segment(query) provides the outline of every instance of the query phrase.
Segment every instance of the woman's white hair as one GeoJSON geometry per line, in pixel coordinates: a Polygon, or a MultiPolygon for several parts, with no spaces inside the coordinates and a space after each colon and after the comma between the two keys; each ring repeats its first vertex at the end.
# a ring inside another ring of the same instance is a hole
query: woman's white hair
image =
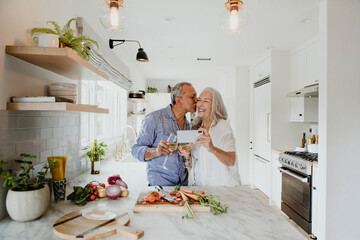
{"type": "MultiPolygon", "coordinates": [[[[206,91],[210,92],[212,96],[212,109],[210,114],[210,118],[212,122],[213,126],[215,126],[221,118],[222,119],[227,120],[228,116],[226,108],[220,93],[215,89],[214,88],[206,87],[202,92],[202,93],[206,91]]],[[[193,122],[192,127],[193,129],[197,129],[201,126],[202,122],[202,120],[200,117],[196,117],[193,122]]]]}

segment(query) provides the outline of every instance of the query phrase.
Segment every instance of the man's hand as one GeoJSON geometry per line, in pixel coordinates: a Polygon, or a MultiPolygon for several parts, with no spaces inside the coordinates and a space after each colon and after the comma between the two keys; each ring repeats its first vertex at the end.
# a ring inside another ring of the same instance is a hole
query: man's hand
{"type": "Polygon", "coordinates": [[[161,142],[160,140],[158,147],[156,149],[157,155],[160,156],[165,154],[166,155],[171,155],[172,153],[169,149],[169,144],[166,140],[162,140],[161,142]]]}

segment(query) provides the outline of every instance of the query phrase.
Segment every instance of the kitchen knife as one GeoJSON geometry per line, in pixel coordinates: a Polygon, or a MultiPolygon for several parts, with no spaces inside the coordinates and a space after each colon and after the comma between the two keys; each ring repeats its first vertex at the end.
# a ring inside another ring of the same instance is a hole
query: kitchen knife
{"type": "Polygon", "coordinates": [[[173,202],[175,201],[174,197],[173,197],[166,191],[161,187],[163,186],[155,186],[155,188],[161,195],[165,195],[165,197],[162,197],[165,199],[169,201],[169,202],[173,202]]]}

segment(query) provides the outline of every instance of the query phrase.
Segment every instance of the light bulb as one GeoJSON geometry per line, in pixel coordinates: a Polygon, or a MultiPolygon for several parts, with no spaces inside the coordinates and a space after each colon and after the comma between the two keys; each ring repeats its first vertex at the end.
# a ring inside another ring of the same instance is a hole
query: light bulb
{"type": "Polygon", "coordinates": [[[247,25],[248,21],[248,17],[246,9],[244,9],[244,5],[243,5],[242,1],[233,0],[229,0],[225,5],[225,7],[223,13],[223,22],[222,26],[224,31],[230,34],[239,34],[243,32],[247,25]]]}
{"type": "Polygon", "coordinates": [[[125,28],[126,22],[126,16],[125,18],[126,12],[124,8],[121,4],[120,6],[118,1],[112,0],[104,0],[103,4],[100,11],[99,18],[100,21],[103,27],[107,30],[114,33],[119,32],[125,28]]]}
{"type": "Polygon", "coordinates": [[[110,10],[110,15],[109,19],[111,27],[113,28],[117,28],[119,24],[119,18],[118,11],[118,7],[111,7],[110,10]]]}
{"type": "Polygon", "coordinates": [[[239,20],[238,11],[236,10],[232,10],[230,14],[229,21],[229,26],[231,31],[236,31],[239,27],[239,20]]]}

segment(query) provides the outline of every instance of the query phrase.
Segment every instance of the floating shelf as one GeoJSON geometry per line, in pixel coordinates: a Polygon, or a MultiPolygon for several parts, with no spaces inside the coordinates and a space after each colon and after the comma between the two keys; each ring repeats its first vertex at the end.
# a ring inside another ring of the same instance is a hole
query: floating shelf
{"type": "Polygon", "coordinates": [[[78,55],[70,48],[57,48],[45,47],[23,46],[12,46],[6,45],[6,53],[16,57],[30,63],[48,70],[71,79],[76,80],[110,80],[109,76],[101,71],[78,55]]]}
{"type": "Polygon", "coordinates": [[[63,102],[47,103],[18,103],[8,102],[7,105],[7,110],[31,111],[73,111],[82,112],[103,113],[108,114],[110,110],[102,108],[98,108],[98,107],[93,105],[77,104],[63,102]]]}

